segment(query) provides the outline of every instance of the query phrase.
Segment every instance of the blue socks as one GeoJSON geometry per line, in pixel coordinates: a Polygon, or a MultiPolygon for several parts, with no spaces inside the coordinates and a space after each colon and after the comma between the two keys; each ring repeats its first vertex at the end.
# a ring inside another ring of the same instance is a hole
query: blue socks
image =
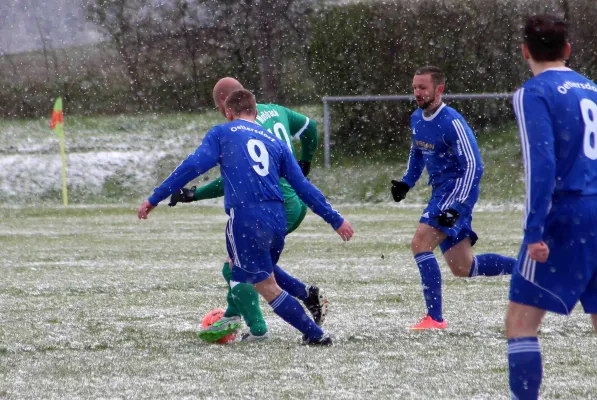
{"type": "Polygon", "coordinates": [[[508,340],[509,385],[510,383],[511,398],[521,400],[535,400],[539,398],[539,390],[542,378],[542,362],[539,344],[537,337],[521,337],[508,340]]]}
{"type": "Polygon", "coordinates": [[[300,303],[286,291],[282,290],[282,293],[275,299],[269,303],[275,313],[288,323],[294,327],[309,338],[314,340],[321,338],[324,332],[312,319],[308,317],[300,303]]]}
{"type": "Polygon", "coordinates": [[[290,275],[277,265],[276,264],[273,270],[275,279],[277,283],[281,289],[287,292],[292,296],[301,300],[304,301],[306,300],[308,295],[307,290],[307,285],[290,275]]]}
{"type": "MultiPolygon", "coordinates": [[[[423,252],[415,255],[415,260],[420,273],[423,288],[423,292],[426,303],[428,315],[436,321],[440,322],[443,321],[442,308],[442,282],[440,269],[433,252],[423,252]]],[[[469,272],[469,277],[480,276],[494,276],[498,275],[511,274],[517,259],[488,253],[475,256],[469,272]]]]}
{"type": "Polygon", "coordinates": [[[484,276],[511,275],[516,261],[516,259],[499,255],[497,254],[485,253],[487,254],[481,254],[473,257],[473,263],[470,269],[469,277],[484,276]]]}
{"type": "Polygon", "coordinates": [[[433,252],[424,252],[415,255],[415,260],[419,270],[423,288],[423,292],[427,308],[427,315],[431,316],[434,320],[439,322],[443,321],[442,308],[442,297],[441,288],[442,282],[440,269],[433,252]]]}

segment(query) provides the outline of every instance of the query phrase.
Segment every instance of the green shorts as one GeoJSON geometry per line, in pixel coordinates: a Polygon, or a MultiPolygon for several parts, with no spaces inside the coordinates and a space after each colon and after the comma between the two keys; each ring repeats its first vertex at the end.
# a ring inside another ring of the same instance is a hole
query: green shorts
{"type": "Polygon", "coordinates": [[[290,197],[285,199],[284,206],[286,214],[287,222],[287,235],[291,233],[298,228],[304,219],[306,215],[307,210],[307,206],[301,201],[297,195],[290,197]]]}

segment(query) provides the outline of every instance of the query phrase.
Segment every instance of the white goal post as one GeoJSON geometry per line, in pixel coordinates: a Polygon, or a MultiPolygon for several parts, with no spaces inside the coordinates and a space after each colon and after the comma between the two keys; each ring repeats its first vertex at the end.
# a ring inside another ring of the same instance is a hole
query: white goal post
{"type": "MultiPolygon", "coordinates": [[[[360,102],[383,101],[415,101],[414,95],[369,95],[365,96],[326,96],[322,98],[324,110],[324,146],[325,168],[331,168],[330,137],[330,108],[329,104],[335,102],[360,102]]],[[[478,94],[451,94],[443,95],[442,98],[446,100],[454,99],[465,100],[492,99],[512,98],[513,93],[480,93],[478,94]]]]}

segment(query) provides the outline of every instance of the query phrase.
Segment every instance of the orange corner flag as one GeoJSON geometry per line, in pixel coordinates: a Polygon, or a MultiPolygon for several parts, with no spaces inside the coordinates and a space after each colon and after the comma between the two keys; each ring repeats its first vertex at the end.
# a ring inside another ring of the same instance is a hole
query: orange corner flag
{"type": "Polygon", "coordinates": [[[64,130],[64,126],[62,106],[62,98],[58,97],[55,102],[54,107],[52,113],[50,124],[50,128],[54,134],[58,136],[60,140],[60,144],[62,164],[62,191],[63,203],[66,208],[68,205],[67,185],[66,162],[65,141],[64,130]]]}
{"type": "Polygon", "coordinates": [[[63,128],[64,123],[63,119],[62,102],[62,98],[58,97],[55,102],[54,107],[52,113],[50,124],[50,128],[55,134],[62,137],[64,133],[63,128]]]}

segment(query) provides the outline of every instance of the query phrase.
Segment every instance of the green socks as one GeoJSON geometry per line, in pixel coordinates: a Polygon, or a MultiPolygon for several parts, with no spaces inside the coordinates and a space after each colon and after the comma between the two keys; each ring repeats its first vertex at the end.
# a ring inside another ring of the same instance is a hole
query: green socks
{"type": "Polygon", "coordinates": [[[228,284],[227,302],[228,304],[225,315],[227,317],[241,314],[251,333],[256,336],[261,336],[267,332],[267,327],[261,310],[259,304],[259,295],[252,285],[244,283],[237,283],[231,288],[231,270],[229,263],[225,262],[221,273],[228,284]]]}
{"type": "Polygon", "coordinates": [[[222,274],[227,283],[227,307],[225,312],[224,317],[240,316],[241,314],[232,296],[232,293],[230,285],[231,277],[231,269],[228,262],[223,265],[222,274]]]}

